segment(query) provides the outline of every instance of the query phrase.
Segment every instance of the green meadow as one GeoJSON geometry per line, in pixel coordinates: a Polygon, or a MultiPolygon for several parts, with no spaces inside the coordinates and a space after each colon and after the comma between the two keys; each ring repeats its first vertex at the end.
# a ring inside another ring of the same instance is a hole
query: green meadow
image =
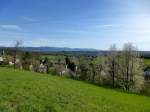
{"type": "Polygon", "coordinates": [[[7,68],[0,68],[0,112],[150,112],[150,97],[133,94],[126,93],[120,92],[110,89],[103,88],[93,85],[78,81],[64,78],[45,74],[41,74],[32,72],[16,70],[11,69],[7,68]]]}

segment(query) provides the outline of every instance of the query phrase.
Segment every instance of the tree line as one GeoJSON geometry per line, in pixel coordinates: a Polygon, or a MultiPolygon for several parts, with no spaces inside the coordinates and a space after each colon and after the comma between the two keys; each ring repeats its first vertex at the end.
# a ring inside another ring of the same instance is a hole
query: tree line
{"type": "MultiPolygon", "coordinates": [[[[81,80],[89,81],[90,82],[101,85],[108,85],[115,88],[116,87],[123,88],[123,89],[128,91],[130,90],[134,91],[138,91],[142,89],[144,85],[144,70],[143,65],[144,65],[143,61],[140,57],[140,55],[137,48],[131,43],[125,43],[122,50],[117,50],[116,44],[111,46],[110,47],[108,54],[104,56],[99,56],[94,59],[85,58],[80,57],[78,66],[78,70],[76,72],[77,75],[74,78],[81,80]]],[[[73,66],[69,68],[73,70],[74,70],[73,66]]]]}

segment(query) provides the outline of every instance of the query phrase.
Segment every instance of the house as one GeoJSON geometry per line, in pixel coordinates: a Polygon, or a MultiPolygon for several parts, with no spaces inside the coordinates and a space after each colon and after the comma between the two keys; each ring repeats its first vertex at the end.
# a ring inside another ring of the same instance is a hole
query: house
{"type": "Polygon", "coordinates": [[[2,56],[1,58],[0,56],[0,62],[3,62],[4,61],[2,56]]]}
{"type": "Polygon", "coordinates": [[[16,64],[20,63],[21,62],[20,59],[17,58],[16,60],[16,64]]]}
{"type": "Polygon", "coordinates": [[[29,66],[29,70],[32,71],[34,71],[34,68],[32,62],[29,66]]]}
{"type": "Polygon", "coordinates": [[[48,73],[48,63],[46,59],[42,59],[44,60],[40,60],[39,71],[41,73],[48,73]]]}
{"type": "Polygon", "coordinates": [[[144,71],[144,76],[146,81],[150,81],[150,67],[147,67],[144,71]]]}
{"type": "Polygon", "coordinates": [[[3,63],[5,60],[6,59],[4,50],[3,50],[0,57],[0,63],[3,63]]]}
{"type": "Polygon", "coordinates": [[[11,61],[9,61],[9,66],[13,66],[15,64],[11,61]]]}
{"type": "Polygon", "coordinates": [[[48,69],[47,65],[46,65],[42,63],[41,63],[39,67],[39,72],[42,73],[47,73],[48,69]]]}
{"type": "Polygon", "coordinates": [[[0,63],[1,65],[4,61],[3,57],[0,57],[0,63]]]}

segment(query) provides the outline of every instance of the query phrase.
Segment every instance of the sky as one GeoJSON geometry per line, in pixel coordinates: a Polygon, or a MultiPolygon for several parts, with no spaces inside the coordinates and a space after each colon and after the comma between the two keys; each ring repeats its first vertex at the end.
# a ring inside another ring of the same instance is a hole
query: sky
{"type": "Polygon", "coordinates": [[[150,0],[0,0],[0,46],[13,46],[16,40],[20,40],[23,42],[23,46],[43,46],[60,47],[83,48],[93,48],[103,50],[107,50],[111,44],[116,44],[120,50],[124,43],[132,42],[135,45],[141,50],[150,50],[150,0]]]}

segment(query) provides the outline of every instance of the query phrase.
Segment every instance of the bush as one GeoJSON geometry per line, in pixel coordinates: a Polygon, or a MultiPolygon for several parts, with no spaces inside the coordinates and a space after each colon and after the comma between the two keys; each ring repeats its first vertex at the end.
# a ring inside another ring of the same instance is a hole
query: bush
{"type": "Polygon", "coordinates": [[[146,82],[144,86],[142,88],[140,92],[145,95],[146,95],[150,96],[150,83],[148,82],[146,82]]]}

